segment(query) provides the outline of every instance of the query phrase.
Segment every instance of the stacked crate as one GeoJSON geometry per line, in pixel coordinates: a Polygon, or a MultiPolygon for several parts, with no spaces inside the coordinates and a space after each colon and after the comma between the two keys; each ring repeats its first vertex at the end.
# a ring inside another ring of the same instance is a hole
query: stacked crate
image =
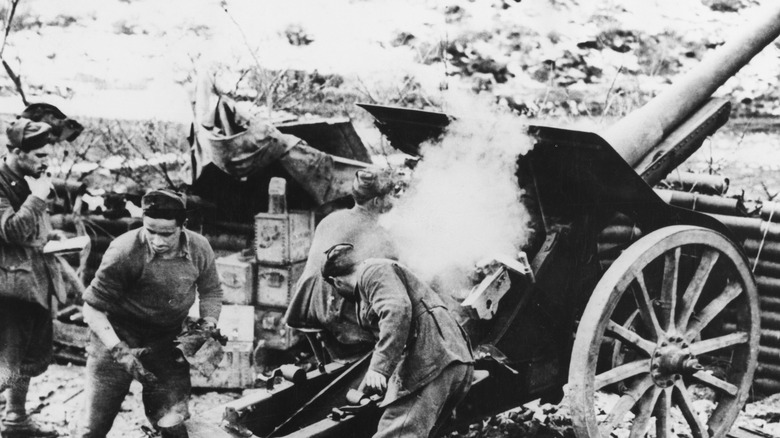
{"type": "Polygon", "coordinates": [[[313,235],[314,225],[314,216],[312,212],[283,212],[279,213],[260,213],[255,216],[255,232],[254,251],[257,265],[255,306],[256,310],[256,328],[255,333],[260,347],[285,350],[296,344],[301,338],[298,333],[286,327],[283,317],[292,297],[294,287],[302,272],[307,258],[313,235]]]}

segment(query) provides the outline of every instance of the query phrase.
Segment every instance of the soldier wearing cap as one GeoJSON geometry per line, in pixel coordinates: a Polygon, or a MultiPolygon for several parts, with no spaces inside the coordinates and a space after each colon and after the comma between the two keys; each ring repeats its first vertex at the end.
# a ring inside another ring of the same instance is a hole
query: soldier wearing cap
{"type": "Polygon", "coordinates": [[[175,413],[187,419],[190,384],[189,366],[174,344],[189,310],[198,295],[200,315],[211,329],[215,328],[221,309],[222,292],[216,269],[214,252],[205,237],[184,228],[186,216],[185,202],[180,194],[167,190],[155,190],[142,197],[143,227],[126,233],[115,239],[106,251],[95,277],[84,294],[84,319],[92,330],[86,370],[85,405],[77,437],[104,437],[109,431],[133,380],[143,383],[143,399],[147,418],[155,428],[164,414],[175,413]]]}
{"type": "Polygon", "coordinates": [[[6,132],[8,152],[0,163],[0,390],[5,390],[6,403],[5,414],[2,424],[2,434],[7,437],[20,436],[58,436],[54,430],[46,429],[34,422],[27,414],[25,407],[30,378],[40,375],[47,369],[52,357],[52,328],[51,313],[54,298],[64,303],[67,299],[66,285],[80,284],[64,277],[74,272],[59,256],[43,254],[42,247],[53,237],[46,200],[53,188],[51,179],[46,172],[50,158],[54,151],[52,128],[49,124],[19,117],[9,125],[6,132]]]}
{"type": "Polygon", "coordinates": [[[321,273],[324,280],[333,286],[333,290],[354,306],[358,324],[374,333],[375,344],[368,370],[359,388],[363,392],[384,394],[384,409],[374,438],[385,437],[432,437],[470,388],[474,361],[470,346],[465,334],[439,296],[426,285],[410,270],[396,261],[385,259],[362,260],[351,244],[338,244],[327,250],[321,273]]]}
{"type": "Polygon", "coordinates": [[[389,234],[378,222],[378,217],[392,207],[397,183],[389,169],[367,169],[356,172],[352,187],[352,196],[356,204],[350,209],[336,211],[325,217],[317,226],[304,270],[296,286],[296,291],[286,314],[287,325],[305,331],[321,331],[320,336],[331,354],[336,357],[349,356],[370,349],[373,344],[373,335],[358,326],[352,305],[333,293],[330,286],[322,281],[320,270],[325,257],[325,251],[335,244],[345,242],[353,244],[362,259],[374,257],[397,259],[397,250],[389,234]]]}

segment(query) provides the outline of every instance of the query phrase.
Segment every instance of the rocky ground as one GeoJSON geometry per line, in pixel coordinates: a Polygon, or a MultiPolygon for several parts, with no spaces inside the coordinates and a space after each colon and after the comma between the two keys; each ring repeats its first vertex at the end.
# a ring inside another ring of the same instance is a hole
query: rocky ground
{"type": "MultiPolygon", "coordinates": [[[[451,434],[450,438],[574,438],[566,400],[557,405],[534,402],[473,424],[467,432],[451,434]]],[[[53,365],[44,375],[33,380],[28,401],[28,409],[36,414],[36,419],[67,437],[80,416],[83,386],[83,367],[71,365],[53,365]]],[[[143,413],[140,384],[135,381],[108,438],[147,438],[151,431],[143,413]]],[[[736,421],[735,426],[743,426],[766,433],[770,436],[780,436],[780,394],[747,404],[736,421]]],[[[190,404],[190,410],[195,419],[201,413],[241,396],[253,390],[243,390],[206,391],[195,389],[190,404]]],[[[597,408],[606,409],[614,403],[617,396],[602,394],[597,400],[597,408]]],[[[617,436],[628,436],[629,430],[617,429],[617,436]]],[[[687,438],[686,434],[680,434],[680,438],[687,438]]]]}

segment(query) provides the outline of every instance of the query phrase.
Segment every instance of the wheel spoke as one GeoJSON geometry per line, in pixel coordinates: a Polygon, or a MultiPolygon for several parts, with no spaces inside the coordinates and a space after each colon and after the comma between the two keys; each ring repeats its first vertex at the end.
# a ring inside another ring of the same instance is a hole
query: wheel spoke
{"type": "Polygon", "coordinates": [[[683,296],[682,304],[682,308],[678,317],[677,326],[681,328],[687,327],[691,315],[707,280],[713,268],[719,257],[720,253],[714,250],[706,249],[701,258],[698,266],[683,296]]]}
{"type": "Polygon", "coordinates": [[[674,323],[677,297],[677,288],[679,272],[679,262],[682,248],[678,247],[674,251],[665,253],[663,280],[662,283],[661,298],[659,303],[660,311],[660,322],[663,329],[668,331],[673,328],[674,323]]]}
{"type": "Polygon", "coordinates": [[[717,390],[719,390],[731,396],[736,396],[738,391],[738,387],[730,383],[716,377],[709,373],[705,371],[699,371],[691,375],[696,379],[701,382],[717,390]]]}
{"type": "Polygon", "coordinates": [[[645,436],[650,426],[650,420],[655,406],[657,402],[658,398],[662,391],[659,387],[653,387],[652,390],[647,392],[640,402],[637,415],[635,417],[631,429],[629,438],[641,438],[645,436]]]}
{"type": "Polygon", "coordinates": [[[638,375],[644,373],[649,373],[650,363],[650,359],[644,359],[638,361],[630,362],[619,366],[600,374],[595,377],[595,389],[598,390],[606,386],[638,375]]]}
{"type": "Polygon", "coordinates": [[[748,343],[749,337],[747,332],[736,332],[727,335],[706,340],[694,343],[690,346],[690,352],[695,356],[726,348],[731,346],[748,343]]]}
{"type": "Polygon", "coordinates": [[[682,380],[678,380],[675,384],[674,389],[674,399],[690,428],[694,438],[708,438],[709,434],[706,425],[701,422],[695,410],[688,390],[682,380]]]}
{"type": "Polygon", "coordinates": [[[672,428],[671,409],[672,405],[671,400],[671,388],[664,388],[661,392],[655,414],[656,420],[656,438],[672,438],[672,428]]]}
{"type": "Polygon", "coordinates": [[[641,317],[653,337],[652,340],[654,341],[660,338],[663,332],[654,310],[644,278],[643,274],[641,271],[636,275],[635,282],[639,287],[639,297],[635,292],[634,294],[641,317]]]}
{"type": "Polygon", "coordinates": [[[714,299],[699,313],[691,317],[692,321],[687,330],[686,337],[690,340],[694,339],[704,327],[705,327],[732,301],[743,292],[743,288],[739,283],[733,282],[729,282],[722,293],[714,299]]]}
{"type": "Polygon", "coordinates": [[[606,330],[606,333],[613,336],[624,343],[629,345],[644,352],[649,356],[651,356],[655,348],[655,344],[644,339],[636,333],[610,320],[606,330]]]}
{"type": "Polygon", "coordinates": [[[621,397],[612,409],[605,420],[605,427],[609,428],[607,435],[611,434],[611,431],[620,424],[623,418],[628,411],[641,400],[643,396],[652,385],[653,387],[653,380],[649,375],[644,378],[637,381],[632,385],[631,389],[621,396],[621,397]]]}

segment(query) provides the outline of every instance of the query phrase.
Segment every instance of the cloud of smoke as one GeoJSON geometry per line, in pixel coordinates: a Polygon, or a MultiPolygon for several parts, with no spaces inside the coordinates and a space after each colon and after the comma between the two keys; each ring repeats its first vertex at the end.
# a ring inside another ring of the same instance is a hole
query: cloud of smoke
{"type": "Polygon", "coordinates": [[[382,218],[383,224],[388,228],[398,244],[401,261],[427,280],[433,281],[453,292],[469,288],[468,274],[480,260],[498,254],[515,256],[528,237],[528,224],[530,217],[520,199],[522,192],[517,180],[517,157],[530,151],[532,143],[525,133],[524,125],[518,116],[501,112],[489,103],[478,102],[471,96],[465,101],[449,100],[447,113],[475,115],[479,117],[459,117],[450,124],[441,142],[424,145],[421,151],[423,158],[415,169],[407,191],[391,211],[382,218]]]}

